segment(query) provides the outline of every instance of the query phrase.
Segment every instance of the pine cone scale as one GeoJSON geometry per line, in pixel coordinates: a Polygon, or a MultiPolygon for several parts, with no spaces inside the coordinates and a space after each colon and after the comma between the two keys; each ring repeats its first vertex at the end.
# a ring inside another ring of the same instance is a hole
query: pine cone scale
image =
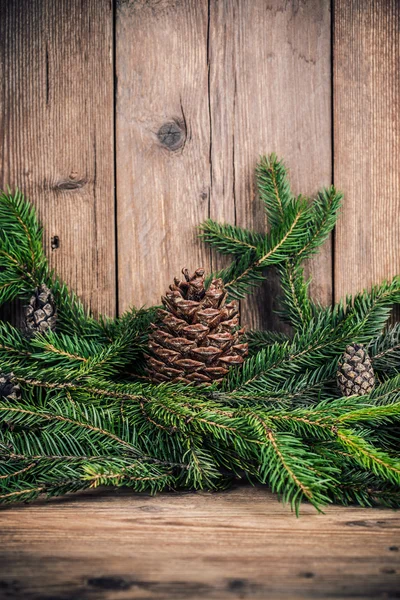
{"type": "Polygon", "coordinates": [[[198,371],[204,367],[204,363],[189,358],[187,359],[183,358],[178,360],[173,364],[183,369],[186,372],[190,373],[194,371],[198,371]]]}

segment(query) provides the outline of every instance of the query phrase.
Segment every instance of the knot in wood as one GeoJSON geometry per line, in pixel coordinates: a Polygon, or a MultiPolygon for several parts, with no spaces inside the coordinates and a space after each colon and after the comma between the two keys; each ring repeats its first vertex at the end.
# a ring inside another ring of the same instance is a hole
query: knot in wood
{"type": "Polygon", "coordinates": [[[181,147],[184,141],[185,134],[181,126],[175,121],[171,121],[162,125],[159,130],[157,136],[161,144],[165,146],[170,150],[175,150],[181,147]]]}
{"type": "Polygon", "coordinates": [[[55,188],[56,190],[63,191],[70,191],[79,189],[83,187],[84,187],[87,182],[86,179],[75,179],[71,177],[70,177],[56,183],[55,188]]]}

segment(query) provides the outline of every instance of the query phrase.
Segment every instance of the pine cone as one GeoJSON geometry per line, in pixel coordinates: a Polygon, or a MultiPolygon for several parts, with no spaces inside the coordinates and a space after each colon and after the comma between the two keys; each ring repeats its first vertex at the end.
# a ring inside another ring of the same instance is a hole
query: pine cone
{"type": "Polygon", "coordinates": [[[165,310],[159,309],[160,323],[152,326],[153,330],[149,337],[149,347],[152,355],[147,358],[149,376],[155,382],[183,382],[197,385],[220,382],[228,372],[229,367],[242,364],[248,352],[248,344],[240,341],[244,331],[239,329],[239,314],[237,301],[226,303],[227,293],[221,279],[214,279],[206,292],[204,285],[204,269],[197,269],[191,277],[187,269],[183,269],[184,280],[175,279],[169,290],[162,299],[165,310]]]}
{"type": "Polygon", "coordinates": [[[13,380],[13,373],[6,374],[0,372],[0,397],[11,399],[16,399],[20,398],[21,394],[20,388],[18,384],[14,384],[12,380],[13,380]]]}
{"type": "Polygon", "coordinates": [[[38,332],[44,332],[50,329],[54,332],[56,324],[56,308],[53,295],[49,289],[44,283],[36,289],[25,309],[25,327],[28,334],[32,335],[38,332]]]}
{"type": "Polygon", "coordinates": [[[355,344],[348,345],[338,365],[337,379],[339,388],[344,396],[359,395],[368,394],[374,388],[375,380],[372,364],[367,352],[362,344],[353,343],[355,344]]]}

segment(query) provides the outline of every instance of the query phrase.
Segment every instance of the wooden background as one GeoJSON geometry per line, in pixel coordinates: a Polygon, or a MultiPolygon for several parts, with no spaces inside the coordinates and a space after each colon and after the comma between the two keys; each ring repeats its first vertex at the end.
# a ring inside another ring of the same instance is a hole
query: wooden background
{"type": "Polygon", "coordinates": [[[153,498],[124,490],[82,493],[73,501],[58,499],[49,504],[42,502],[0,511],[0,600],[326,600],[398,600],[400,587],[400,518],[397,512],[386,509],[362,509],[355,507],[328,507],[325,514],[317,514],[312,505],[303,505],[299,519],[264,489],[239,487],[220,494],[198,493],[163,494],[153,498]]]}
{"type": "MultiPolygon", "coordinates": [[[[344,207],[334,235],[308,269],[313,276],[313,296],[326,303],[400,272],[398,233],[400,226],[400,76],[399,0],[333,0],[284,0],[120,0],[114,4],[109,0],[0,0],[0,186],[18,186],[35,202],[45,226],[45,242],[51,263],[94,312],[112,315],[134,305],[158,303],[161,294],[183,266],[217,268],[222,262],[196,239],[196,226],[207,217],[258,229],[265,228],[263,209],[255,195],[254,170],[259,154],[274,151],[287,160],[295,193],[311,194],[332,182],[346,193],[344,207]]],[[[277,285],[273,279],[244,304],[244,321],[252,326],[280,327],[275,316],[277,285]]]]}
{"type": "MultiPolygon", "coordinates": [[[[313,296],[326,303],[400,272],[400,147],[400,2],[396,0],[273,0],[84,0],[0,0],[0,187],[17,185],[35,202],[45,226],[45,244],[51,263],[94,312],[113,315],[135,305],[158,303],[160,295],[183,266],[217,268],[222,262],[196,239],[196,226],[208,217],[263,230],[265,214],[256,197],[253,172],[259,155],[274,151],[287,159],[294,191],[312,195],[320,187],[333,182],[346,193],[341,218],[331,239],[310,266],[313,296]]],[[[154,498],[123,492],[90,492],[77,498],[0,510],[0,598],[8,600],[131,599],[328,598],[400,598],[399,519],[393,511],[330,507],[323,517],[306,504],[298,521],[264,489],[239,488],[224,494],[171,494],[154,498]]],[[[274,278],[244,304],[244,321],[253,326],[281,327],[275,315],[278,287],[274,278]]]]}

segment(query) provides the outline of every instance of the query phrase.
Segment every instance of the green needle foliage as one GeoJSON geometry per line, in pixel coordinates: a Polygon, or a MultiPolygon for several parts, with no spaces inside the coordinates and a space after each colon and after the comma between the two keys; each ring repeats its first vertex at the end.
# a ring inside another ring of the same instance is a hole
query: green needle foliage
{"type": "Polygon", "coordinates": [[[244,478],[267,485],[297,512],[303,499],[321,510],[327,503],[400,506],[400,326],[386,327],[393,303],[400,302],[400,277],[325,308],[309,298],[309,282],[304,279],[303,261],[313,255],[328,237],[336,221],[342,197],[333,187],[320,191],[314,201],[292,194],[285,165],[274,155],[261,158],[257,170],[259,196],[264,205],[270,229],[264,234],[208,220],[200,226],[200,236],[218,251],[232,257],[232,263],[218,274],[226,282],[231,298],[243,298],[268,276],[270,265],[278,269],[283,287],[282,317],[293,326],[291,336],[269,331],[250,331],[247,335],[251,354],[240,369],[232,370],[220,386],[196,387],[179,384],[150,384],[143,366],[149,328],[156,319],[156,308],[132,309],[117,319],[94,319],[50,269],[42,247],[42,233],[34,210],[19,191],[0,194],[0,304],[18,298],[27,301],[36,287],[44,283],[53,291],[58,313],[57,330],[28,338],[10,323],[0,322],[0,373],[8,375],[22,397],[0,397],[0,502],[30,501],[42,495],[50,497],[99,486],[125,486],[153,493],[166,489],[225,489],[232,480],[244,478]],[[366,344],[376,373],[376,387],[369,395],[341,398],[335,381],[338,359],[348,344],[355,342],[366,344]]]}

